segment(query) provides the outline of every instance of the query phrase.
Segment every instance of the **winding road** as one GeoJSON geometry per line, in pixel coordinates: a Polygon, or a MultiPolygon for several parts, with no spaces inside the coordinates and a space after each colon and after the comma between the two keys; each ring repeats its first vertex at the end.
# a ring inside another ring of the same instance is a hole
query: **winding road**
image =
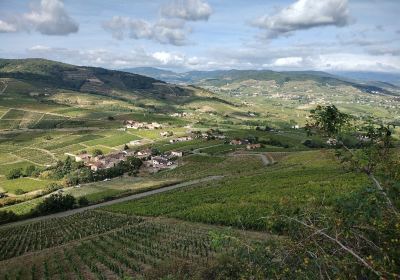
{"type": "Polygon", "coordinates": [[[64,217],[90,210],[119,203],[138,199],[166,192],[177,189],[194,185],[201,183],[222,179],[225,176],[210,176],[205,178],[197,179],[164,187],[157,189],[136,194],[112,200],[97,204],[71,210],[67,211],[44,216],[37,217],[20,221],[15,222],[3,225],[0,226],[2,228],[24,224],[34,222],[60,217],[64,217]]]}

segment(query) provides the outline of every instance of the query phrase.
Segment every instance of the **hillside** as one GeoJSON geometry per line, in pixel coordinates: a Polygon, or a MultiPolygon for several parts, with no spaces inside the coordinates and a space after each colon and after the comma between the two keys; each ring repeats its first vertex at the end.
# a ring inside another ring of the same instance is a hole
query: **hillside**
{"type": "Polygon", "coordinates": [[[0,59],[0,78],[12,78],[31,83],[37,86],[42,86],[88,92],[108,94],[114,89],[127,91],[134,90],[153,89],[155,83],[165,83],[158,80],[140,75],[117,71],[108,70],[101,68],[76,66],[42,59],[0,59]]]}
{"type": "Polygon", "coordinates": [[[123,71],[140,74],[170,82],[192,84],[204,86],[211,86],[220,87],[228,84],[245,82],[249,80],[262,81],[273,81],[279,85],[289,82],[308,81],[313,81],[319,85],[328,86],[351,86],[360,90],[366,93],[373,93],[395,95],[399,94],[399,88],[388,84],[372,82],[363,82],[352,79],[351,77],[339,76],[319,71],[290,71],[280,72],[269,70],[226,70],[204,71],[193,71],[182,73],[175,73],[171,71],[162,70],[155,68],[130,68],[123,71]]]}

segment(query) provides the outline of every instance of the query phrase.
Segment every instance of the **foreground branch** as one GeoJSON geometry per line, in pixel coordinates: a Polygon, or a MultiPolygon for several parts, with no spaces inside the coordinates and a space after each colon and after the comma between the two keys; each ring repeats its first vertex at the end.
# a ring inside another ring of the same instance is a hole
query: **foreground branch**
{"type": "Polygon", "coordinates": [[[324,232],[324,231],[306,223],[295,218],[284,216],[284,217],[288,219],[296,222],[308,228],[313,230],[314,232],[313,234],[321,235],[334,243],[338,245],[344,250],[350,254],[354,257],[365,267],[371,271],[376,275],[379,277],[382,277],[382,274],[374,269],[373,267],[353,250],[345,245],[336,238],[338,237],[333,237],[324,232]]]}

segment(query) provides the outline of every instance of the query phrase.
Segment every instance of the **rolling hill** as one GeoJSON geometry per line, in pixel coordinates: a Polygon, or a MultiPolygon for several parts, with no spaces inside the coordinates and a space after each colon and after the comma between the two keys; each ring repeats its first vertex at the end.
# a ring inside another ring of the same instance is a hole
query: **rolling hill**
{"type": "Polygon", "coordinates": [[[168,82],[201,85],[199,86],[210,86],[221,87],[233,83],[241,83],[249,80],[260,81],[274,81],[279,85],[289,82],[308,81],[313,81],[319,85],[328,86],[351,86],[367,93],[373,93],[393,95],[397,95],[400,89],[395,86],[383,83],[369,82],[363,82],[352,79],[352,76],[348,78],[338,76],[324,72],[318,71],[290,71],[280,72],[269,70],[235,70],[193,71],[182,73],[177,73],[170,71],[153,68],[130,68],[123,71],[144,75],[162,80],[168,82]]]}
{"type": "Polygon", "coordinates": [[[0,78],[12,78],[31,83],[39,87],[42,86],[88,92],[108,94],[113,90],[122,90],[126,91],[133,90],[153,89],[156,84],[163,84],[164,82],[151,78],[135,74],[118,71],[108,70],[101,68],[76,66],[42,59],[0,59],[0,78]]]}

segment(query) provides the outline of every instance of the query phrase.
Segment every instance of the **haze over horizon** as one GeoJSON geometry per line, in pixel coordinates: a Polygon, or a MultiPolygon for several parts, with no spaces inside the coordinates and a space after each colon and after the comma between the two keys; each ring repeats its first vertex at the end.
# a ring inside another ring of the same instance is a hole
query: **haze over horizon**
{"type": "Polygon", "coordinates": [[[328,0],[324,1],[306,0],[265,1],[255,0],[250,2],[239,0],[195,0],[117,1],[112,3],[107,1],[47,0],[32,0],[12,1],[0,0],[0,58],[21,58],[38,57],[74,64],[117,69],[148,66],[179,71],[195,70],[240,69],[303,70],[400,72],[400,30],[397,17],[400,12],[400,2],[392,0],[377,1],[343,0],[328,0]]]}

